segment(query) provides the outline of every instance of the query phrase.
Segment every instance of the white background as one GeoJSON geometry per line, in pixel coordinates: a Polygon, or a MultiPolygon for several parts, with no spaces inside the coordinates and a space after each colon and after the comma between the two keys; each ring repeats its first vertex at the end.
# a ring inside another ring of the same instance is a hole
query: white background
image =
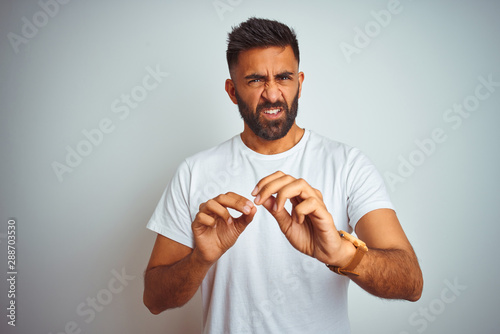
{"type": "Polygon", "coordinates": [[[361,148],[383,173],[404,174],[389,187],[399,218],[419,257],[425,280],[424,294],[418,303],[380,300],[351,285],[349,303],[353,333],[496,333],[500,325],[498,314],[498,220],[499,214],[498,195],[500,76],[499,1],[457,1],[401,0],[398,11],[381,26],[374,17],[388,6],[388,1],[355,2],[337,1],[222,0],[162,1],[72,1],[52,8],[49,16],[36,1],[7,1],[0,2],[1,111],[0,120],[1,187],[0,266],[1,333],[24,333],[79,333],[198,333],[201,325],[201,300],[199,294],[183,308],[152,316],[142,304],[143,274],[156,235],[144,227],[178,164],[186,157],[217,144],[240,132],[243,127],[236,108],[224,92],[224,81],[228,76],[225,54],[227,31],[250,16],[278,19],[296,29],[301,50],[301,70],[306,72],[297,124],[328,137],[361,148]],[[15,217],[17,228],[16,328],[7,325],[7,220],[15,217]],[[72,171],[57,177],[52,163],[66,164],[67,147],[74,149],[86,139],[82,131],[95,129],[106,118],[113,126],[72,171]],[[127,115],[113,112],[112,104],[124,94],[138,93],[148,67],[169,74],[127,115]],[[467,118],[450,121],[447,109],[479,100],[467,118]],[[474,99],[480,76],[498,82],[486,98],[474,99]],[[446,139],[422,154],[416,142],[427,142],[435,129],[441,129],[446,139]],[[115,280],[113,271],[127,273],[125,284],[115,280]],[[347,57],[342,49],[347,43],[358,50],[347,57]],[[368,41],[356,36],[367,28],[372,37],[368,41]],[[103,301],[90,317],[92,299],[103,301]],[[402,161],[413,161],[417,166],[403,170],[402,161]],[[24,40],[19,45],[11,41],[13,34],[24,40]],[[26,22],[39,25],[30,31],[26,22]],[[458,285],[454,293],[447,284],[458,285]]]}

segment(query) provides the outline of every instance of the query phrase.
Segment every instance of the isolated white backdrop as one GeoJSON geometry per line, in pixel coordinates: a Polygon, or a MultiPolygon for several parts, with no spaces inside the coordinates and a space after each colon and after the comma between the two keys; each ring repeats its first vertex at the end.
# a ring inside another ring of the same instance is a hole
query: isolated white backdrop
{"type": "Polygon", "coordinates": [[[184,307],[153,317],[142,304],[143,274],[156,236],[144,227],[175,169],[185,157],[221,142],[242,131],[242,122],[224,90],[224,81],[228,76],[225,60],[226,35],[230,28],[251,16],[278,19],[294,27],[298,35],[305,78],[299,110],[298,125],[362,149],[384,175],[391,175],[391,195],[404,228],[420,259],[425,281],[423,297],[416,303],[379,300],[351,284],[349,309],[353,333],[496,333],[499,327],[497,282],[500,271],[496,257],[499,209],[498,195],[500,76],[499,1],[367,1],[354,3],[343,1],[220,0],[164,1],[62,1],[6,1],[0,3],[1,64],[0,127],[1,173],[0,278],[7,273],[7,220],[16,218],[17,236],[16,328],[7,325],[7,281],[1,279],[1,333],[199,333],[201,321],[201,300],[199,294],[184,307]],[[441,133],[435,147],[428,142],[435,130],[441,133]],[[87,156],[67,158],[70,150],[80,150],[87,156]],[[393,10],[390,20],[379,15],[389,8],[393,10]],[[488,87],[477,88],[483,80],[495,82],[488,87]],[[94,134],[92,146],[84,133],[94,134]],[[144,77],[156,71],[156,81],[144,77]],[[424,153],[417,143],[428,143],[424,153]],[[465,103],[462,114],[455,112],[465,103]],[[95,130],[106,131],[101,138],[95,130]],[[53,167],[59,166],[59,178],[53,167]]]}

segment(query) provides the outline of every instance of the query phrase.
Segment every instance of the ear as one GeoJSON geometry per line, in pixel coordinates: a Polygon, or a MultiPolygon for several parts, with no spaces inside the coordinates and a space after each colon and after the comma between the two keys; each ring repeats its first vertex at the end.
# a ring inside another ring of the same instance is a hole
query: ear
{"type": "Polygon", "coordinates": [[[231,79],[227,79],[225,83],[225,89],[231,100],[234,104],[237,104],[237,101],[235,91],[235,87],[234,83],[231,79]]]}
{"type": "Polygon", "coordinates": [[[299,88],[299,92],[298,97],[300,98],[301,96],[302,84],[304,80],[305,76],[303,72],[299,72],[298,74],[299,88]]]}

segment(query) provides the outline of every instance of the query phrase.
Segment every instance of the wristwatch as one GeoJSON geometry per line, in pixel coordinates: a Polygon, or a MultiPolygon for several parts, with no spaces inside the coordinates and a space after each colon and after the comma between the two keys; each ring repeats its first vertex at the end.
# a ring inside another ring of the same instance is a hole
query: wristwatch
{"type": "Polygon", "coordinates": [[[368,252],[368,248],[364,242],[354,237],[350,234],[346,232],[341,230],[342,231],[338,231],[340,236],[345,239],[352,243],[356,248],[356,253],[347,265],[341,268],[333,265],[326,264],[327,267],[334,272],[340,275],[347,276],[347,274],[351,274],[359,277],[359,274],[353,271],[357,266],[360,262],[366,252],[368,252]]]}

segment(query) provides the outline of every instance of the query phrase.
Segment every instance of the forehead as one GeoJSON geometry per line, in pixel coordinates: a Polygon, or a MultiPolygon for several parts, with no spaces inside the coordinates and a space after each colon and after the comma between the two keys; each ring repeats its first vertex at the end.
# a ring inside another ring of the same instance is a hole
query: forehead
{"type": "Polygon", "coordinates": [[[262,74],[277,73],[285,71],[294,72],[298,71],[298,63],[290,46],[282,47],[271,46],[273,47],[255,48],[241,52],[239,55],[237,64],[235,68],[237,74],[241,75],[256,74],[262,74]]]}

